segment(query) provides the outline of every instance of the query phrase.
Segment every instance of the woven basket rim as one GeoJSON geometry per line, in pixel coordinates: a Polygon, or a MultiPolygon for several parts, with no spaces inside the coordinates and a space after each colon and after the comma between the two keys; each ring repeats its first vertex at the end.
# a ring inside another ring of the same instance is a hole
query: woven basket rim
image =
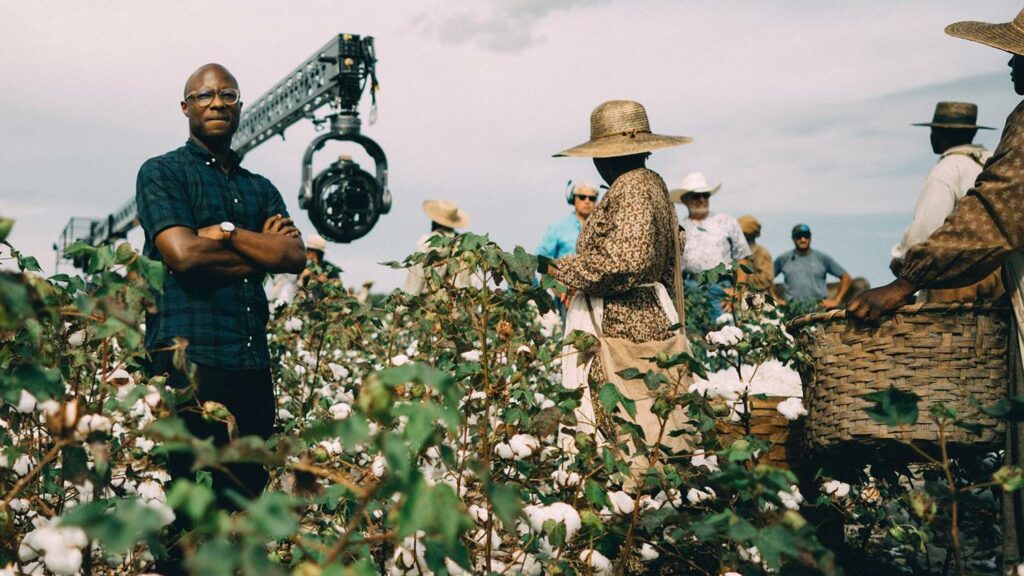
{"type": "MultiPolygon", "coordinates": [[[[947,303],[925,303],[906,305],[899,308],[881,320],[891,319],[894,315],[945,314],[974,312],[979,313],[989,313],[993,312],[1009,314],[1011,309],[1008,305],[991,303],[980,303],[951,302],[947,303]]],[[[845,307],[834,310],[803,315],[797,317],[787,323],[787,328],[794,329],[814,324],[819,324],[847,320],[845,307]]]]}

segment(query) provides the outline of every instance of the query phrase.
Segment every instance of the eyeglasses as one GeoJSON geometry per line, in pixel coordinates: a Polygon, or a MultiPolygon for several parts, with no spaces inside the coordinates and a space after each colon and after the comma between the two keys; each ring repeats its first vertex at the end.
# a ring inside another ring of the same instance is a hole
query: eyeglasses
{"type": "Polygon", "coordinates": [[[229,106],[237,104],[240,100],[240,94],[239,90],[230,88],[217,91],[210,89],[202,89],[191,92],[185,96],[185,100],[194,99],[197,104],[202,107],[206,107],[212,104],[214,100],[218,95],[223,103],[229,106]]]}
{"type": "Polygon", "coordinates": [[[575,194],[575,199],[582,201],[587,201],[596,202],[598,197],[599,196],[593,195],[595,196],[580,194],[575,194]]]}
{"type": "Polygon", "coordinates": [[[685,195],[695,199],[699,199],[708,200],[712,194],[708,193],[700,193],[692,192],[685,195]]]}
{"type": "Polygon", "coordinates": [[[801,239],[810,239],[811,235],[808,233],[800,233],[792,236],[794,240],[801,239]]]}

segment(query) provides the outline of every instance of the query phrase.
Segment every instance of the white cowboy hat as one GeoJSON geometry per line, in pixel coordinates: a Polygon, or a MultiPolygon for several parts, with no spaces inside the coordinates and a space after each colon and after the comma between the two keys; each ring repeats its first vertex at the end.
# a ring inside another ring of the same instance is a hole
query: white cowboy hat
{"type": "Polygon", "coordinates": [[[318,251],[322,253],[325,252],[327,244],[326,240],[321,236],[317,234],[313,234],[306,240],[305,244],[306,250],[313,250],[318,251]]]}
{"type": "Polygon", "coordinates": [[[677,203],[681,201],[684,196],[691,193],[706,193],[710,195],[717,193],[721,186],[720,183],[712,187],[703,173],[699,172],[693,172],[686,175],[679,188],[674,189],[670,191],[670,200],[677,203]]]}
{"type": "Polygon", "coordinates": [[[423,209],[426,215],[434,222],[450,228],[463,228],[469,226],[470,222],[468,214],[459,208],[455,202],[451,200],[428,200],[423,202],[423,209]]]}
{"type": "Polygon", "coordinates": [[[554,155],[556,157],[564,156],[602,158],[626,156],[689,143],[693,140],[685,136],[665,136],[652,133],[645,108],[637,102],[625,100],[612,100],[603,103],[593,110],[591,117],[590,140],[584,143],[554,155]]]}

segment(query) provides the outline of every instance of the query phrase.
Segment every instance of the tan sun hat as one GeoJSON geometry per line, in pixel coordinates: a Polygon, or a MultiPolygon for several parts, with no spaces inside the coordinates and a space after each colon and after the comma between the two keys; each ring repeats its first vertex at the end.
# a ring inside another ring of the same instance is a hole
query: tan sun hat
{"type": "Polygon", "coordinates": [[[325,252],[327,243],[325,239],[321,236],[317,234],[313,234],[306,240],[305,244],[306,250],[314,250],[323,253],[325,252]]]}
{"type": "Polygon", "coordinates": [[[679,188],[671,190],[669,197],[672,202],[679,203],[685,195],[692,193],[706,193],[712,196],[720,190],[721,184],[711,186],[703,173],[699,172],[693,172],[686,175],[683,180],[679,188]]]}
{"type": "Polygon", "coordinates": [[[760,236],[761,230],[761,225],[755,217],[750,215],[739,216],[737,220],[744,235],[756,238],[760,236]]]}
{"type": "Polygon", "coordinates": [[[976,125],[978,108],[976,104],[964,102],[938,102],[931,122],[911,124],[915,126],[925,126],[941,128],[966,129],[985,129],[990,130],[995,128],[976,125]]]}
{"type": "Polygon", "coordinates": [[[684,144],[692,142],[692,138],[681,136],[665,136],[652,133],[645,108],[640,103],[626,100],[612,100],[603,103],[593,110],[591,117],[590,140],[582,144],[553,155],[556,156],[605,158],[631,155],[684,144]]]}
{"type": "Polygon", "coordinates": [[[470,219],[467,213],[460,209],[454,201],[450,200],[428,200],[423,202],[423,209],[426,215],[434,222],[450,228],[463,228],[469,226],[470,219]]]}
{"type": "Polygon", "coordinates": [[[967,21],[957,22],[946,27],[945,32],[949,35],[973,41],[1015,54],[1024,55],[1024,10],[1022,10],[1012,22],[994,24],[974,21],[967,21]]]}

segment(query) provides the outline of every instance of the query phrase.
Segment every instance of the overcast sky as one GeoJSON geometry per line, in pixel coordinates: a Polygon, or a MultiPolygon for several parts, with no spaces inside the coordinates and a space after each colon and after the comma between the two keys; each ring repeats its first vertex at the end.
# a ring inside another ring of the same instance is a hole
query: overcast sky
{"type": "MultiPolygon", "coordinates": [[[[379,122],[363,128],[388,154],[395,207],[368,236],[350,245],[330,245],[327,257],[341,266],[352,285],[373,278],[383,290],[397,286],[403,276],[373,263],[403,258],[429,226],[420,205],[427,198],[453,198],[471,214],[473,231],[486,233],[510,250],[517,243],[533,251],[547,225],[567,212],[563,197],[566,179],[598,179],[591,163],[584,159],[552,159],[550,154],[587,140],[589,112],[604,99],[627,98],[645,103],[655,132],[694,137],[694,144],[655,153],[651,164],[672,187],[695,169],[724,184],[711,210],[756,215],[765,223],[764,242],[775,255],[789,248],[787,229],[799,220],[812,225],[815,245],[876,285],[888,280],[888,251],[907,222],[925,173],[934,162],[926,129],[908,125],[929,120],[936,100],[970,100],[980,104],[980,123],[1000,128],[1015,102],[1004,53],[944,35],[943,26],[958,20],[1010,21],[1020,8],[1019,2],[968,3],[954,0],[879,1],[494,0],[145,2],[122,0],[0,1],[0,76],[3,80],[0,114],[0,214],[18,220],[11,241],[53,270],[52,244],[71,216],[102,217],[132,197],[139,164],[184,143],[188,126],[178,107],[184,78],[199,65],[212,60],[228,66],[239,80],[244,101],[252,101],[339,32],[375,36],[380,63],[379,122]]],[[[249,153],[245,166],[272,179],[306,232],[314,231],[297,204],[301,154],[316,133],[307,121],[249,153]]],[[[340,144],[322,151],[320,167],[346,149],[340,144]]],[[[999,130],[980,133],[980,141],[994,148],[999,130]]]]}

